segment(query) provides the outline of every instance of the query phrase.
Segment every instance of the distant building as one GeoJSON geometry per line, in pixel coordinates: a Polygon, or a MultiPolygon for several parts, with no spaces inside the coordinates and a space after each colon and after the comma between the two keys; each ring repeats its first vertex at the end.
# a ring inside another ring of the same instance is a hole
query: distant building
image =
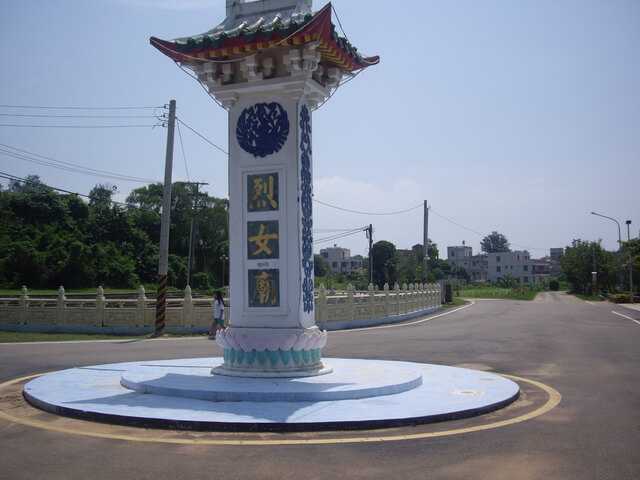
{"type": "Polygon", "coordinates": [[[461,266],[465,268],[469,272],[471,281],[477,282],[486,281],[488,278],[488,272],[487,255],[472,255],[472,247],[464,245],[464,241],[462,246],[447,246],[447,259],[452,265],[461,266]]]}
{"type": "Polygon", "coordinates": [[[498,282],[501,278],[508,275],[515,278],[518,283],[524,284],[534,282],[533,263],[527,250],[522,251],[502,252],[491,253],[487,254],[488,266],[488,280],[494,283],[498,282]]]}
{"type": "Polygon", "coordinates": [[[335,273],[354,274],[359,272],[362,268],[362,263],[363,257],[359,255],[352,257],[349,249],[338,247],[335,243],[334,246],[320,250],[320,255],[326,259],[332,272],[335,273]]]}
{"type": "Polygon", "coordinates": [[[559,262],[560,257],[564,254],[564,248],[550,248],[550,259],[551,263],[550,274],[552,276],[557,276],[562,270],[561,266],[559,262]]]}
{"type": "Polygon", "coordinates": [[[551,276],[552,262],[551,258],[543,258],[539,259],[533,259],[533,268],[532,273],[534,282],[542,282],[546,280],[551,276]]]}

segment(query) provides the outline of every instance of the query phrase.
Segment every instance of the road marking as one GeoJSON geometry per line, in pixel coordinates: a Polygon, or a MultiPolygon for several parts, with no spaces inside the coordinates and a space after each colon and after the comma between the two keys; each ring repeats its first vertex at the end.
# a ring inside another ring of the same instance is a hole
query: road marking
{"type": "Polygon", "coordinates": [[[612,311],[612,313],[613,313],[627,319],[632,321],[639,325],[640,325],[640,322],[628,316],[615,311],[612,311]]]}
{"type": "MultiPolygon", "coordinates": [[[[0,417],[8,421],[32,427],[65,434],[82,435],[91,437],[141,442],[198,445],[250,445],[257,446],[337,444],[383,442],[422,439],[456,435],[487,430],[515,424],[533,419],[550,411],[560,403],[562,398],[561,394],[553,388],[540,382],[533,380],[506,374],[500,374],[504,377],[517,381],[526,382],[547,392],[548,398],[544,405],[530,412],[514,418],[476,426],[442,431],[400,435],[378,435],[374,432],[367,436],[360,436],[329,438],[259,439],[222,439],[200,438],[165,438],[143,437],[134,435],[98,432],[86,430],[88,422],[82,422],[82,427],[76,428],[71,428],[14,416],[0,409],[0,417]]],[[[46,374],[36,374],[8,381],[0,384],[0,390],[11,385],[46,374]]],[[[185,433],[203,433],[189,431],[185,433]]]]}
{"type": "Polygon", "coordinates": [[[437,318],[442,317],[469,307],[475,304],[475,301],[470,301],[470,303],[461,307],[450,310],[440,314],[431,316],[431,315],[416,321],[405,323],[399,323],[382,325],[376,326],[355,328],[351,329],[335,330],[328,331],[333,335],[339,333],[346,333],[364,330],[381,329],[403,327],[410,326],[433,320],[437,318]]]}

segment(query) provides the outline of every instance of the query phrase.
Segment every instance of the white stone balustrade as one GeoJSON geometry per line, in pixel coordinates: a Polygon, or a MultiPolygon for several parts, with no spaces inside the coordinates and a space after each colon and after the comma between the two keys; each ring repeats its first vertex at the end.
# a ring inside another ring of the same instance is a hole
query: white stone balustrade
{"type": "MultiPolygon", "coordinates": [[[[136,298],[106,298],[102,287],[98,287],[96,296],[92,298],[68,298],[63,287],[59,288],[57,297],[50,295],[29,296],[27,288],[23,286],[19,296],[0,298],[0,330],[28,330],[28,326],[40,327],[41,331],[110,331],[119,332],[153,330],[155,326],[155,299],[147,299],[144,288],[140,286],[136,298]]],[[[321,329],[331,330],[373,324],[390,323],[433,312],[441,308],[441,297],[440,286],[435,284],[424,284],[394,285],[392,291],[386,283],[382,292],[370,285],[367,291],[359,292],[350,284],[345,292],[329,293],[321,284],[315,295],[315,321],[321,329]]],[[[183,298],[169,298],[167,307],[166,320],[167,331],[208,331],[213,312],[213,298],[192,298],[191,288],[186,287],[183,298]]],[[[231,308],[227,305],[225,319],[232,318],[231,308]]]]}

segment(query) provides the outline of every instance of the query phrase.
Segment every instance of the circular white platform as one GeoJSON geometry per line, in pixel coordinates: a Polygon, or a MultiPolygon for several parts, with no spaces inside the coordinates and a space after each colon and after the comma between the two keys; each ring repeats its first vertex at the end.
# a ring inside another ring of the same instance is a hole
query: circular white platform
{"type": "Polygon", "coordinates": [[[24,395],[31,404],[52,413],[105,422],[149,427],[202,430],[267,431],[297,431],[377,428],[451,420],[482,414],[504,407],[518,398],[520,389],[516,383],[498,375],[462,368],[405,362],[332,358],[324,360],[334,368],[333,373],[316,377],[277,379],[230,377],[211,374],[211,368],[222,364],[222,358],[199,358],[146,362],[133,362],[83,367],[60,371],[37,378],[24,385],[24,395]]]}

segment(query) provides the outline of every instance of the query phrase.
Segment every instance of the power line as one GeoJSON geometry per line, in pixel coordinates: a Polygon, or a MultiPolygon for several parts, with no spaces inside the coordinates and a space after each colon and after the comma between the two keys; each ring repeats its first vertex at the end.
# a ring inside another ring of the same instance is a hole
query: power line
{"type": "Polygon", "coordinates": [[[313,200],[316,202],[329,207],[343,211],[356,214],[380,216],[395,215],[408,212],[409,211],[414,210],[418,208],[422,208],[423,204],[418,205],[401,211],[385,213],[378,213],[364,212],[352,210],[340,207],[323,202],[314,198],[313,200]]]}
{"type": "Polygon", "coordinates": [[[204,136],[188,125],[183,121],[179,118],[177,118],[178,123],[183,125],[201,138],[219,150],[226,155],[228,155],[228,152],[223,149],[204,136]]]}
{"type": "MultiPolygon", "coordinates": [[[[178,134],[180,142],[185,168],[187,179],[190,183],[190,178],[189,173],[186,156],[182,137],[179,123],[178,121],[177,128],[178,134]]],[[[196,185],[198,185],[197,182],[196,185]]]]}
{"type": "Polygon", "coordinates": [[[13,108],[36,109],[47,109],[70,110],[123,110],[146,109],[152,109],[163,108],[163,106],[138,106],[140,107],[132,106],[110,107],[91,107],[81,106],[83,107],[75,106],[37,106],[29,105],[31,106],[23,105],[0,105],[0,108],[13,108]]]}
{"type": "Polygon", "coordinates": [[[0,124],[0,127],[7,127],[30,128],[70,128],[68,129],[77,128],[143,128],[153,128],[159,125],[155,124],[142,124],[120,125],[42,125],[20,124],[0,124]]]}
{"type": "MultiPolygon", "coordinates": [[[[464,226],[434,211],[432,207],[428,207],[430,208],[430,212],[443,219],[463,229],[480,236],[485,238],[486,234],[481,233],[464,226]]],[[[523,248],[529,250],[535,250],[548,251],[548,248],[532,247],[527,246],[509,242],[513,246],[523,248]]]]}
{"type": "Polygon", "coordinates": [[[142,178],[123,175],[82,166],[68,162],[63,161],[50,157],[38,154],[14,147],[8,145],[0,142],[0,146],[16,151],[14,152],[5,150],[0,148],[0,154],[28,161],[34,163],[72,172],[95,176],[99,176],[118,180],[131,181],[143,183],[158,183],[158,180],[153,180],[142,178]],[[63,165],[58,165],[45,161],[47,160],[63,165]]]}
{"type": "Polygon", "coordinates": [[[157,118],[152,115],[58,115],[36,114],[20,114],[4,113],[0,113],[0,116],[9,117],[17,117],[40,118],[80,118],[103,119],[109,119],[132,118],[157,118]]]}
{"type": "Polygon", "coordinates": [[[368,229],[368,225],[363,227],[359,227],[359,228],[348,231],[346,231],[343,233],[327,237],[315,240],[314,240],[313,244],[320,243],[321,243],[357,234],[368,229]]]}
{"type": "MultiPolygon", "coordinates": [[[[78,193],[55,187],[42,183],[32,181],[19,177],[4,172],[0,172],[0,178],[5,178],[5,179],[18,181],[27,184],[42,187],[57,191],[90,199],[92,198],[90,195],[78,193]]],[[[153,210],[136,205],[119,202],[110,199],[109,202],[112,204],[133,208],[138,210],[152,212],[160,215],[153,210]]]]}

